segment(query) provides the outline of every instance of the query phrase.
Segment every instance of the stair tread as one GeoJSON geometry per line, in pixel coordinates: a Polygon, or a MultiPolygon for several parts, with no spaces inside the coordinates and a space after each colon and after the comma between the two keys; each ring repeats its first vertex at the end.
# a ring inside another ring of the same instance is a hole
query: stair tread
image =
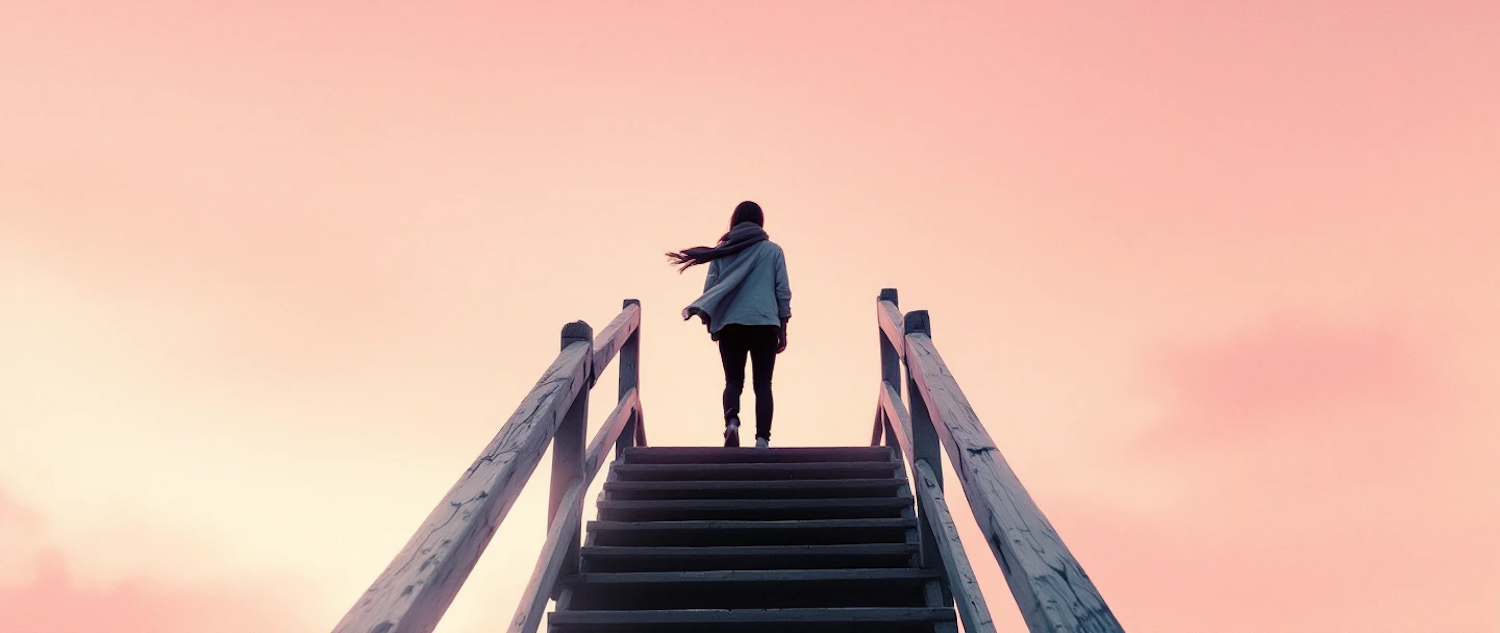
{"type": "Polygon", "coordinates": [[[954,611],[950,608],[914,607],[864,607],[860,608],[727,609],[644,610],[640,611],[554,611],[549,622],[557,624],[582,624],[605,623],[632,624],[724,624],[744,622],[767,623],[870,622],[942,622],[955,620],[954,611]]]}
{"type": "Polygon", "coordinates": [[[588,572],[564,578],[563,582],[574,585],[701,583],[759,583],[766,582],[785,583],[843,581],[847,580],[877,582],[900,581],[925,581],[939,578],[938,571],[919,568],[859,568],[855,569],[800,569],[732,570],[654,572],[588,572]]]}
{"type": "Polygon", "coordinates": [[[619,546],[586,546],[581,549],[582,555],[589,558],[662,556],[671,557],[709,557],[714,556],[737,557],[789,555],[856,555],[863,554],[880,555],[914,553],[918,550],[917,544],[903,543],[858,543],[857,544],[793,545],[717,546],[655,546],[641,547],[619,546]]]}
{"type": "Polygon", "coordinates": [[[656,531],[743,530],[747,529],[762,530],[852,529],[857,528],[915,528],[918,520],[910,518],[871,518],[867,519],[818,519],[761,521],[757,520],[692,520],[670,521],[589,521],[588,526],[589,531],[656,531]]]}
{"type": "Polygon", "coordinates": [[[900,464],[896,462],[816,462],[794,463],[765,463],[641,464],[631,463],[627,462],[613,466],[612,472],[626,480],[653,477],[657,479],[686,480],[748,480],[761,479],[778,480],[813,479],[894,478],[900,464]]]}
{"type": "Polygon", "coordinates": [[[902,478],[851,478],[843,479],[722,480],[651,480],[607,481],[603,491],[616,495],[636,498],[648,495],[665,496],[686,496],[707,497],[711,496],[740,497],[751,495],[766,497],[833,497],[851,495],[889,494],[906,483],[902,478]]]}
{"type": "Polygon", "coordinates": [[[760,449],[744,447],[736,448],[712,447],[650,447],[646,448],[627,448],[624,455],[626,462],[639,464],[758,463],[847,462],[879,462],[890,461],[893,454],[891,449],[886,447],[801,447],[760,449]]]}
{"type": "Polygon", "coordinates": [[[836,508],[895,507],[911,506],[913,502],[910,498],[892,497],[876,497],[872,498],[792,499],[694,499],[602,500],[597,504],[601,510],[612,509],[733,509],[739,510],[768,509],[836,508]]]}

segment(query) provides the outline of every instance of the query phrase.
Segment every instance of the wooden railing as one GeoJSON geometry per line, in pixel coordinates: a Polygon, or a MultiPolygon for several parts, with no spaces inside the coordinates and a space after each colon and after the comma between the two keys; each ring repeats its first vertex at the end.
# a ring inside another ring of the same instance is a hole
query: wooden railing
{"type": "Polygon", "coordinates": [[[967,633],[994,632],[995,628],[943,497],[942,452],[948,455],[977,522],[1032,633],[1124,633],[1122,628],[1089,578],[1007,464],[933,345],[930,321],[926,311],[899,313],[897,291],[885,288],[876,303],[880,336],[882,382],[871,444],[898,447],[909,466],[920,511],[919,533],[922,566],[942,572],[946,593],[951,595],[967,633]],[[910,412],[901,397],[901,363],[905,363],[910,412]]]}
{"type": "Polygon", "coordinates": [[[629,446],[646,446],[644,420],[638,389],[640,306],[637,300],[626,300],[620,314],[595,338],[586,322],[569,323],[562,328],[560,354],[481,454],[461,476],[403,548],[335,628],[334,633],[428,633],[435,628],[551,443],[553,448],[547,538],[530,583],[509,630],[514,633],[535,631],[558,576],[577,572],[584,494],[612,450],[617,455],[629,446]],[[585,445],[590,390],[596,378],[618,354],[620,358],[618,404],[592,440],[585,445]]]}

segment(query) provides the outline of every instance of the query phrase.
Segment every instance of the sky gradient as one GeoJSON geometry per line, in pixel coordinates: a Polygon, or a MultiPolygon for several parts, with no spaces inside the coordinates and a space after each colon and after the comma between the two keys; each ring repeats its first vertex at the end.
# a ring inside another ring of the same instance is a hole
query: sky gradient
{"type": "MultiPolygon", "coordinates": [[[[0,2],[0,623],[14,633],[329,631],[493,435],[555,355],[561,324],[582,318],[601,329],[627,296],[643,301],[642,395],[655,445],[717,443],[718,359],[702,328],[677,316],[702,285],[702,268],[677,276],[661,253],[714,240],[741,199],[763,204],[768,233],[786,249],[795,317],[777,371],[777,445],[852,445],[868,440],[879,374],[873,301],[881,287],[900,288],[903,308],[931,310],[935,342],[1009,462],[1130,631],[1494,633],[1500,624],[1500,156],[1500,5],[1492,2],[980,3],[745,3],[41,2],[0,2]]],[[[545,479],[518,502],[438,632],[493,632],[509,619],[543,540],[545,479]]],[[[1025,629],[964,508],[956,507],[1001,631],[1025,629]]]]}

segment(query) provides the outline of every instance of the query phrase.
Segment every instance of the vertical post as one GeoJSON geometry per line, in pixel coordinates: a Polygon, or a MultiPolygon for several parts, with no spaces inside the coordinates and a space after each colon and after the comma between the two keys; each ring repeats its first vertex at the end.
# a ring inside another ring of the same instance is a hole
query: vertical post
{"type": "MultiPolygon", "coordinates": [[[[559,511],[571,511],[581,513],[582,508],[572,509],[559,508],[561,502],[571,486],[584,480],[587,424],[589,396],[595,368],[590,367],[588,374],[590,383],[581,388],[566,413],[554,437],[548,515],[549,526],[557,520],[559,511]]],[[[561,347],[566,350],[570,345],[582,342],[590,347],[584,358],[590,363],[592,359],[592,329],[586,322],[580,321],[566,324],[561,333],[561,347]]],[[[564,575],[576,574],[578,570],[581,529],[572,535],[559,574],[564,575]]]]}
{"type": "MultiPolygon", "coordinates": [[[[877,329],[879,333],[881,356],[881,375],[883,383],[888,383],[894,387],[898,395],[901,393],[901,364],[896,345],[904,345],[904,341],[890,341],[877,320],[877,329]]],[[[893,448],[900,454],[900,445],[898,440],[894,435],[894,429],[886,419],[883,423],[883,431],[885,438],[885,446],[893,448]]],[[[879,293],[878,301],[889,301],[899,308],[898,291],[893,288],[885,288],[879,293]]]]}
{"type": "MultiPolygon", "coordinates": [[[[630,389],[639,389],[639,362],[640,326],[636,330],[623,345],[618,355],[619,369],[619,399],[623,400],[630,389]]],[[[624,449],[634,445],[641,416],[637,413],[631,413],[629,420],[616,441],[616,459],[623,454],[624,449]]],[[[628,308],[633,305],[640,306],[639,299],[625,299],[621,308],[628,308]]]]}
{"type": "MultiPolygon", "coordinates": [[[[907,376],[907,398],[910,410],[912,429],[912,452],[914,461],[925,461],[933,473],[941,491],[943,472],[941,457],[941,444],[926,402],[912,375],[908,347],[907,376]]],[[[941,571],[943,565],[938,546],[938,536],[933,523],[940,519],[922,511],[918,527],[922,567],[941,571]]],[[[932,336],[928,311],[918,310],[907,313],[903,320],[903,330],[906,335],[917,334],[932,336]]],[[[919,509],[927,505],[925,498],[927,494],[925,486],[917,485],[916,490],[919,497],[917,505],[919,509]]],[[[944,584],[944,599],[946,604],[951,604],[951,589],[944,584]]],[[[913,462],[912,467],[914,474],[916,469],[913,462]]]]}

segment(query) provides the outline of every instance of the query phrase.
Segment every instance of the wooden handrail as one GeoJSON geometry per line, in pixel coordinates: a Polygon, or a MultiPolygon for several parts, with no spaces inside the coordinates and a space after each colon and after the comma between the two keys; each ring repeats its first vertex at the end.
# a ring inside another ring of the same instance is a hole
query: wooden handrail
{"type": "Polygon", "coordinates": [[[334,633],[430,633],[437,625],[538,464],[549,443],[554,445],[547,557],[557,556],[559,571],[576,564],[583,492],[604,461],[605,447],[629,437],[632,444],[644,445],[644,428],[636,382],[640,317],[639,301],[627,300],[624,308],[595,341],[586,322],[564,325],[559,355],[471,466],[467,468],[388,566],[334,628],[334,633]],[[629,390],[622,389],[621,402],[601,433],[613,433],[606,442],[597,436],[586,452],[583,445],[589,388],[615,355],[622,356],[621,383],[632,382],[629,390]],[[572,544],[561,546],[571,533],[572,544]]]}
{"type": "Polygon", "coordinates": [[[641,310],[638,302],[627,301],[623,309],[594,339],[593,363],[597,371],[602,371],[638,331],[641,317],[641,310]]]}
{"type": "Polygon", "coordinates": [[[943,573],[946,586],[953,595],[966,632],[979,633],[992,633],[996,630],[972,568],[966,555],[942,492],[941,477],[934,472],[927,459],[915,459],[911,428],[913,423],[893,384],[882,381],[877,428],[884,426],[888,437],[894,436],[896,442],[888,446],[901,450],[906,462],[912,466],[911,474],[922,520],[932,536],[928,546],[936,549],[936,557],[925,551],[923,558],[924,567],[937,568],[943,573]]]}
{"type": "Polygon", "coordinates": [[[551,523],[545,543],[531,579],[508,629],[509,633],[529,633],[537,629],[550,596],[549,591],[554,585],[566,562],[567,546],[577,540],[581,524],[582,506],[585,492],[629,422],[641,415],[640,399],[633,388],[625,396],[606,420],[591,442],[584,461],[585,467],[584,480],[570,486],[561,503],[563,509],[551,523]]]}
{"type": "Polygon", "coordinates": [[[1091,633],[1124,633],[1122,628],[1089,578],[1005,461],[933,345],[927,311],[913,311],[899,317],[893,292],[876,300],[882,343],[889,343],[905,362],[911,407],[910,418],[902,418],[898,391],[887,381],[881,387],[879,425],[889,429],[909,424],[909,429],[885,433],[887,446],[900,446],[914,468],[922,461],[929,465],[938,493],[942,491],[940,465],[922,454],[925,434],[933,433],[952,462],[971,509],[1032,633],[1086,632],[1091,633]]]}
{"type": "Polygon", "coordinates": [[[938,550],[947,582],[953,596],[966,633],[992,633],[996,630],[978,583],[977,577],[972,569],[943,495],[942,483],[926,460],[919,460],[914,463],[913,476],[915,485],[922,494],[917,495],[922,511],[934,527],[940,539],[938,550]]]}

